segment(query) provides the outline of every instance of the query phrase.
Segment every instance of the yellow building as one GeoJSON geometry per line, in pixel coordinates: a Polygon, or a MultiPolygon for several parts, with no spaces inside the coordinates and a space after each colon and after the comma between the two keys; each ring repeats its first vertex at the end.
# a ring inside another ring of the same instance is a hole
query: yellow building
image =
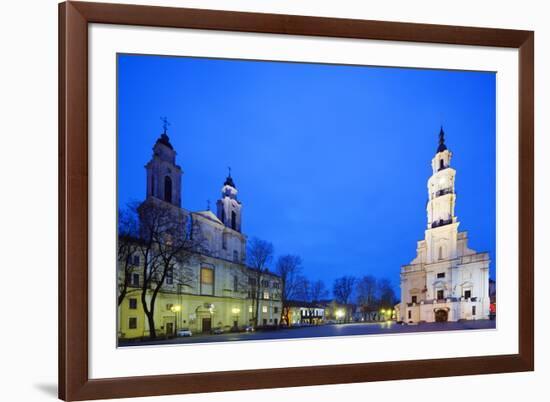
{"type": "MultiPolygon", "coordinates": [[[[278,325],[281,313],[280,288],[280,278],[272,274],[262,274],[264,286],[261,291],[261,297],[258,301],[259,313],[257,323],[252,322],[257,303],[241,285],[248,281],[250,270],[242,265],[214,258],[206,257],[204,262],[192,268],[197,272],[197,280],[195,286],[182,286],[172,283],[164,284],[155,301],[154,318],[157,336],[172,336],[180,329],[189,329],[193,334],[204,333],[220,328],[225,332],[237,329],[241,330],[248,325],[261,326],[278,325]]],[[[139,266],[132,273],[127,295],[119,306],[119,338],[124,339],[141,338],[150,336],[148,321],[143,309],[141,298],[142,288],[139,266]]],[[[146,305],[150,305],[152,291],[148,291],[146,305]]]]}
{"type": "Polygon", "coordinates": [[[130,339],[150,336],[149,324],[143,308],[142,291],[145,280],[146,288],[145,302],[149,309],[156,284],[161,283],[154,304],[154,322],[157,336],[171,336],[181,329],[188,329],[193,333],[206,333],[218,328],[225,331],[240,329],[247,326],[261,326],[278,325],[281,315],[280,278],[274,274],[263,270],[259,273],[245,266],[247,238],[241,231],[241,203],[237,198],[237,189],[230,173],[223,184],[216,214],[209,210],[192,212],[181,207],[181,178],[184,172],[176,163],[176,154],[165,131],[154,145],[152,158],[147,164],[146,200],[137,208],[139,230],[123,233],[119,216],[119,252],[118,273],[119,289],[127,289],[118,308],[118,335],[120,339],[130,339]],[[152,260],[166,258],[161,247],[175,247],[186,242],[192,243],[185,257],[177,259],[152,274],[146,272],[154,270],[152,260]],[[157,246],[148,247],[144,238],[151,234],[151,221],[158,220],[157,246]],[[126,254],[120,252],[122,246],[126,245],[126,254]],[[169,211],[162,217],[156,212],[169,211]]]}

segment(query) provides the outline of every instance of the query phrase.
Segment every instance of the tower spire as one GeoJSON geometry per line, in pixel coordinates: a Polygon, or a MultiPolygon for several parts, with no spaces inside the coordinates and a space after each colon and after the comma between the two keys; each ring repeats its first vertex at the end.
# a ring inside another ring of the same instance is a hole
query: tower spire
{"type": "Polygon", "coordinates": [[[439,134],[439,144],[437,150],[438,153],[447,150],[447,148],[445,144],[444,133],[443,127],[441,126],[439,134]]]}
{"type": "Polygon", "coordinates": [[[236,188],[236,187],[232,178],[231,173],[231,168],[232,167],[228,166],[228,175],[224,183],[224,187],[226,185],[232,186],[230,187],[236,188]]]}

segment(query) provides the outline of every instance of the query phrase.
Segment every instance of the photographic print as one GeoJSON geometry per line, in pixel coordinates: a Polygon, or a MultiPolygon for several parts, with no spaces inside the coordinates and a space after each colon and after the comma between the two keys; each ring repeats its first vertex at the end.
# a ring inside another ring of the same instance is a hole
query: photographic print
{"type": "Polygon", "coordinates": [[[176,344],[421,333],[433,331],[486,330],[496,329],[496,72],[469,71],[125,54],[117,55],[117,239],[117,338],[119,347],[176,344]]]}

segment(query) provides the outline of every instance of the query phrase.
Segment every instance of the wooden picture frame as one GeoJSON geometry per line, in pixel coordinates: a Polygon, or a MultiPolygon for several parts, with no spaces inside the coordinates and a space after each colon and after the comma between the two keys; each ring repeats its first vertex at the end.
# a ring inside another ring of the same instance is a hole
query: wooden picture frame
{"type": "Polygon", "coordinates": [[[59,5],[59,398],[66,400],[97,399],[314,385],[526,371],[534,370],[534,116],[534,32],[527,31],[296,16],[160,7],[93,3],[67,2],[59,5]],[[90,23],[182,28],[347,38],[519,48],[519,262],[519,354],[507,355],[285,368],[189,374],[181,374],[103,379],[90,379],[88,373],[88,99],[88,27],[90,23]]]}

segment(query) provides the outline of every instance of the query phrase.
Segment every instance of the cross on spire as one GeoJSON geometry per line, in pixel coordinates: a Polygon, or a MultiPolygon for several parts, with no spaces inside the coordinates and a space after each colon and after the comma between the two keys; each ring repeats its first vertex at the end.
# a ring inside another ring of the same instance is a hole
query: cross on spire
{"type": "Polygon", "coordinates": [[[160,118],[163,123],[163,134],[166,134],[167,132],[167,127],[171,124],[168,121],[167,117],[162,117],[160,118]]]}
{"type": "Polygon", "coordinates": [[[210,199],[207,199],[207,209],[209,212],[211,208],[210,205],[210,199]]]}
{"type": "Polygon", "coordinates": [[[439,134],[439,143],[437,151],[438,153],[447,150],[447,148],[445,144],[444,133],[443,127],[441,126],[439,134]]]}
{"type": "Polygon", "coordinates": [[[228,177],[231,177],[231,168],[232,167],[228,166],[228,177]]]}

